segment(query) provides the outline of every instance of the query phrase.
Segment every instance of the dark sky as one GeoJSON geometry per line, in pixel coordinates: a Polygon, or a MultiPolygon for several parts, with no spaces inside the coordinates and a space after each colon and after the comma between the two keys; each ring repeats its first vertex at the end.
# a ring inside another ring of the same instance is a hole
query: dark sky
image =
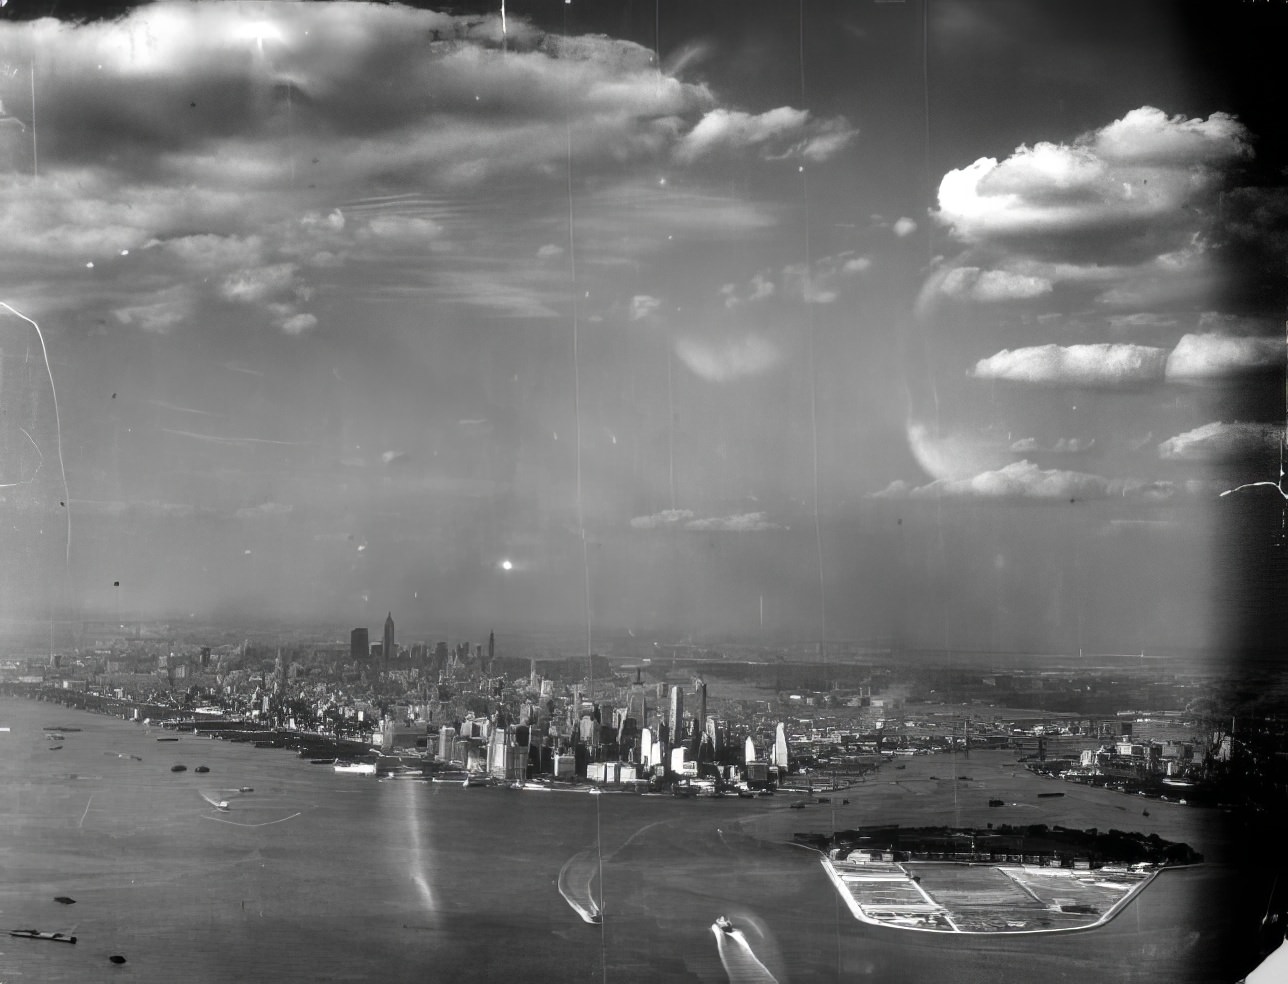
{"type": "Polygon", "coordinates": [[[1277,477],[1283,420],[1284,145],[1262,83],[1283,16],[1268,5],[1145,3],[520,3],[481,5],[162,3],[114,10],[12,1],[0,16],[0,405],[0,616],[19,622],[62,612],[302,618],[374,626],[390,608],[412,630],[444,625],[578,626],[677,637],[765,634],[789,639],[882,639],[928,647],[1132,652],[1163,646],[1238,646],[1254,640],[1273,604],[1282,498],[1270,485],[1220,492],[1277,477]]]}

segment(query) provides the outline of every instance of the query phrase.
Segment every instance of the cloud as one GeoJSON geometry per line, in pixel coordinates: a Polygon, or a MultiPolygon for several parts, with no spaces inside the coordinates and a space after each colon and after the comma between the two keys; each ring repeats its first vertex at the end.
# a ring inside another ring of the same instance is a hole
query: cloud
{"type": "Polygon", "coordinates": [[[1147,106],[1133,111],[1095,132],[1092,146],[1101,158],[1119,163],[1142,163],[1193,167],[1208,164],[1222,164],[1234,158],[1250,157],[1252,152],[1246,129],[1231,114],[1216,112],[1207,119],[1186,119],[1180,115],[1169,117],[1161,110],[1147,106]]]}
{"type": "Polygon", "coordinates": [[[771,272],[767,270],[755,274],[744,288],[740,288],[733,283],[722,286],[721,291],[725,298],[725,307],[731,309],[743,304],[760,302],[768,299],[776,294],[776,287],[774,282],[771,278],[771,272]]]}
{"type": "Polygon", "coordinates": [[[782,353],[774,343],[760,335],[750,334],[743,337],[712,341],[685,336],[675,341],[675,353],[692,372],[704,379],[714,382],[728,382],[763,374],[781,362],[782,353]]]}
{"type": "Polygon", "coordinates": [[[1143,329],[1171,329],[1177,325],[1178,319],[1172,315],[1156,312],[1135,312],[1130,314],[1112,315],[1107,318],[1110,329],[1117,332],[1125,332],[1143,329]]]}
{"type": "Polygon", "coordinates": [[[1183,336],[1167,358],[1166,377],[1169,381],[1194,382],[1224,378],[1243,373],[1281,367],[1284,362],[1285,340],[1271,337],[1239,337],[1207,333],[1190,333],[1183,336]]]}
{"type": "Polygon", "coordinates": [[[630,521],[630,526],[635,529],[677,528],[694,517],[694,513],[690,510],[680,509],[669,509],[650,515],[634,517],[630,521]]]}
{"type": "Polygon", "coordinates": [[[293,511],[293,505],[270,501],[254,506],[239,507],[234,513],[234,518],[246,520],[258,520],[275,518],[290,515],[293,511]]]}
{"type": "Polygon", "coordinates": [[[383,240],[395,241],[404,244],[423,244],[438,240],[444,235],[444,227],[438,222],[425,217],[394,214],[385,214],[371,217],[359,234],[360,238],[371,237],[383,240]]]}
{"type": "Polygon", "coordinates": [[[906,217],[901,217],[892,224],[892,230],[896,236],[903,238],[909,236],[919,227],[913,219],[906,217]]]}
{"type": "Polygon", "coordinates": [[[854,133],[842,117],[820,119],[787,105],[756,114],[728,104],[706,84],[659,72],[652,48],[600,35],[561,37],[511,17],[505,52],[496,16],[456,15],[377,4],[159,4],[134,7],[121,17],[76,24],[52,20],[0,23],[0,60],[45,51],[36,82],[42,105],[41,138],[58,152],[42,155],[39,181],[16,170],[0,189],[0,268],[65,303],[89,297],[95,283],[123,276],[123,251],[129,251],[130,277],[104,305],[121,324],[156,332],[213,323],[211,300],[258,306],[264,322],[288,333],[309,332],[318,322],[294,291],[323,270],[338,285],[362,275],[358,291],[392,298],[402,290],[513,317],[549,317],[560,304],[533,284],[539,261],[555,261],[567,247],[550,242],[550,223],[570,165],[585,184],[576,215],[579,268],[590,271],[665,250],[670,239],[740,240],[780,223],[779,210],[744,193],[713,193],[698,172],[664,190],[656,186],[656,166],[744,158],[826,159],[848,144],[854,133]],[[456,193],[520,175],[526,192],[504,213],[456,193]],[[418,191],[347,201],[346,188],[398,189],[409,181],[418,191]],[[182,317],[161,291],[186,285],[193,307],[182,317]],[[628,229],[621,218],[631,202],[642,205],[628,229]],[[423,264],[417,251],[433,251],[435,265],[423,264]]]}
{"type": "Polygon", "coordinates": [[[871,266],[870,258],[847,251],[842,253],[817,259],[808,271],[804,263],[787,265],[783,270],[781,277],[785,294],[809,303],[830,304],[838,299],[844,281],[866,272],[871,266]]]}
{"type": "Polygon", "coordinates": [[[681,163],[692,163],[703,158],[752,149],[769,158],[796,158],[818,163],[826,160],[847,146],[857,132],[841,117],[820,121],[811,119],[809,111],[783,106],[758,114],[720,108],[709,110],[696,125],[680,139],[674,150],[674,158],[681,163]]]}
{"type": "Polygon", "coordinates": [[[144,303],[124,306],[113,309],[112,314],[123,325],[137,326],[145,331],[161,334],[167,334],[187,321],[192,315],[194,300],[189,289],[184,286],[175,286],[156,292],[144,303]]]}
{"type": "Polygon", "coordinates": [[[691,531],[748,532],[784,529],[781,525],[770,521],[765,512],[751,512],[742,514],[691,520],[686,523],[684,528],[691,531]]]}
{"type": "Polygon", "coordinates": [[[636,295],[631,299],[630,320],[634,321],[642,319],[657,311],[661,305],[660,299],[649,295],[636,295]]]}
{"type": "Polygon", "coordinates": [[[1165,460],[1180,461],[1208,461],[1250,456],[1277,451],[1284,439],[1282,426],[1261,423],[1231,423],[1213,422],[1167,439],[1158,445],[1159,456],[1165,460]]]}
{"type": "Polygon", "coordinates": [[[1127,498],[1138,502],[1159,503],[1169,501],[1178,493],[1176,487],[1170,482],[1146,482],[1134,479],[1109,479],[1095,474],[1042,468],[1024,459],[996,470],[957,480],[939,480],[917,488],[901,480],[893,482],[883,490],[872,494],[871,498],[920,500],[951,499],[993,501],[1027,501],[1052,503],[1094,499],[1127,498]]]}
{"type": "Polygon", "coordinates": [[[1047,345],[1003,351],[977,362],[970,374],[976,378],[1051,385],[1073,385],[1091,387],[1121,387],[1157,382],[1163,379],[1167,356],[1166,349],[1140,345],[1099,343],[1067,346],[1047,345]]]}
{"type": "Polygon", "coordinates": [[[977,267],[966,266],[951,269],[942,280],[940,288],[944,294],[961,299],[983,302],[993,302],[1017,299],[1029,299],[1050,293],[1054,287],[1050,279],[1002,270],[982,270],[977,267]]]}
{"type": "Polygon", "coordinates": [[[288,335],[302,335],[318,326],[317,316],[304,312],[284,313],[273,321],[273,325],[279,328],[288,335]]]}
{"type": "Polygon", "coordinates": [[[253,268],[244,268],[225,278],[219,288],[219,293],[227,300],[246,302],[260,301],[271,295],[278,294],[290,288],[294,283],[294,277],[297,267],[291,263],[279,263],[263,267],[253,268]]]}
{"type": "Polygon", "coordinates": [[[1036,438],[1029,438],[1016,439],[1010,446],[1010,451],[1014,453],[1040,453],[1063,454],[1076,454],[1088,451],[1095,445],[1095,439],[1063,438],[1057,439],[1052,445],[1046,446],[1040,445],[1036,438]]]}
{"type": "Polygon", "coordinates": [[[936,218],[967,244],[1030,234],[1046,237],[1169,220],[1190,223],[1184,207],[1211,191],[1220,170],[1251,155],[1246,128],[1227,113],[1215,113],[1206,120],[1167,116],[1160,110],[1146,105],[1098,130],[1084,134],[1069,144],[1040,142],[1031,147],[1023,145],[1000,164],[995,158],[981,158],[964,168],[952,170],[941,180],[936,218]]]}

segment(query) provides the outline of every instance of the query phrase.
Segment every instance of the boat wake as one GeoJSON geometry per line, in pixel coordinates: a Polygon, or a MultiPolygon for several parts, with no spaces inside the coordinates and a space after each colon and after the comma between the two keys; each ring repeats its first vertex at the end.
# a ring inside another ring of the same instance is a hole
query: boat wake
{"type": "Polygon", "coordinates": [[[594,897],[593,887],[598,871],[598,859],[595,849],[591,848],[578,853],[569,859],[560,871],[558,879],[558,888],[563,898],[576,913],[587,923],[598,924],[602,921],[602,912],[594,897]]]}
{"type": "Polygon", "coordinates": [[[719,921],[712,924],[710,928],[716,939],[721,962],[731,984],[777,984],[777,980],[755,954],[742,931],[731,926],[725,919],[723,927],[719,921]]]}

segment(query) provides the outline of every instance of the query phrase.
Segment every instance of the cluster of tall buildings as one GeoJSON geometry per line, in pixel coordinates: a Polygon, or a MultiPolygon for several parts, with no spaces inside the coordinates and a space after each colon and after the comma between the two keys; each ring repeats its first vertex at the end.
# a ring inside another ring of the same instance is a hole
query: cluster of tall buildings
{"type": "Polygon", "coordinates": [[[396,656],[395,624],[390,611],[384,623],[382,643],[372,645],[369,641],[369,633],[366,627],[352,628],[350,644],[350,657],[353,662],[358,663],[376,662],[382,669],[387,669],[390,661],[396,656]]]}

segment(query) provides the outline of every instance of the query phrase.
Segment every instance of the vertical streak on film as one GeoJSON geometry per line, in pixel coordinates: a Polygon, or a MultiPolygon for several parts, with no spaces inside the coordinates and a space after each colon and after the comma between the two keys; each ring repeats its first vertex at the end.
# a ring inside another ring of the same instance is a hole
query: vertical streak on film
{"type": "Polygon", "coordinates": [[[55,411],[56,445],[64,493],[64,507],[66,514],[66,538],[65,557],[66,573],[70,572],[71,518],[70,497],[68,489],[62,446],[60,412],[52,370],[43,333],[37,322],[18,311],[6,302],[0,301],[1,306],[31,325],[35,330],[40,343],[51,387],[51,394],[55,411]]]}
{"type": "Polygon", "coordinates": [[[38,177],[38,157],[37,134],[36,103],[35,68],[34,52],[30,61],[30,77],[32,124],[31,129],[32,133],[33,177],[38,177]]]}
{"type": "MultiPolygon", "coordinates": [[[[803,300],[808,321],[807,338],[810,397],[811,445],[812,453],[812,502],[819,584],[819,650],[825,661],[827,655],[826,591],[819,505],[819,472],[817,394],[817,375],[815,353],[816,324],[811,296],[812,286],[812,260],[810,244],[810,221],[807,174],[803,163],[800,167],[802,205],[804,221],[804,249],[805,267],[803,283],[803,300]]],[[[799,0],[799,54],[801,99],[804,106],[806,97],[804,32],[805,26],[804,0],[799,0]]]]}
{"type": "MultiPolygon", "coordinates": [[[[569,95],[566,110],[566,160],[571,316],[574,380],[575,455],[576,467],[576,506],[578,533],[581,541],[584,581],[584,607],[586,623],[586,654],[589,661],[592,657],[592,632],[591,599],[588,553],[584,520],[582,477],[582,445],[580,403],[579,328],[575,239],[575,227],[571,125],[571,100],[569,95]]],[[[564,18],[564,39],[567,39],[567,14],[565,9],[564,18]]]]}

